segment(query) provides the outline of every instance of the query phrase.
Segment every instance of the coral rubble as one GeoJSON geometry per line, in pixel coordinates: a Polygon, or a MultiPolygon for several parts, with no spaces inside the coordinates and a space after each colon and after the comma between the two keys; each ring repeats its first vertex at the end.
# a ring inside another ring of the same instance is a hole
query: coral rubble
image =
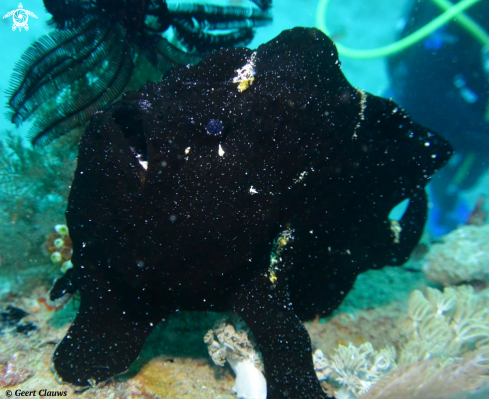
{"type": "Polygon", "coordinates": [[[209,330],[205,336],[204,341],[208,346],[209,353],[213,361],[216,365],[223,366],[227,360],[235,374],[236,378],[233,390],[237,395],[237,399],[266,399],[267,395],[266,386],[266,381],[263,375],[263,364],[253,345],[249,340],[247,332],[243,330],[236,331],[235,326],[230,323],[223,322],[213,330],[209,330]]]}
{"type": "Polygon", "coordinates": [[[442,242],[433,244],[423,264],[422,269],[428,279],[433,282],[447,286],[478,280],[487,283],[489,279],[489,225],[477,226],[473,225],[459,227],[442,238],[442,242]]]}

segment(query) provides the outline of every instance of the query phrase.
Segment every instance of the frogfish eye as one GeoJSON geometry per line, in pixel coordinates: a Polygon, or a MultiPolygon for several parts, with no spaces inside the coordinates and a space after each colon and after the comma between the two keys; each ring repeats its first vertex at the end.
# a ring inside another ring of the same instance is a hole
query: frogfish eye
{"type": "Polygon", "coordinates": [[[219,120],[211,119],[206,126],[206,130],[208,134],[215,136],[221,135],[223,130],[223,125],[219,120]]]}

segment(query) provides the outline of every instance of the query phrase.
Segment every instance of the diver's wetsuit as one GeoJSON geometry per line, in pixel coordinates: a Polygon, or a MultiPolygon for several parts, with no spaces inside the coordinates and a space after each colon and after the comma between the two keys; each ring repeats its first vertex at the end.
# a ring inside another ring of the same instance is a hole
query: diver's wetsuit
{"type": "MultiPolygon", "coordinates": [[[[482,43],[457,22],[451,21],[420,42],[389,59],[389,69],[392,80],[392,88],[394,100],[401,104],[414,119],[440,133],[450,141],[456,151],[451,163],[442,170],[434,179],[433,184],[438,210],[441,214],[436,224],[445,226],[437,233],[442,234],[465,221],[467,211],[455,213],[460,190],[469,188],[475,184],[480,176],[489,167],[489,46],[485,50],[482,43]]],[[[406,36],[424,26],[443,12],[430,0],[415,3],[401,37],[406,36]]],[[[483,0],[465,12],[484,29],[489,32],[489,0],[483,0]]]]}

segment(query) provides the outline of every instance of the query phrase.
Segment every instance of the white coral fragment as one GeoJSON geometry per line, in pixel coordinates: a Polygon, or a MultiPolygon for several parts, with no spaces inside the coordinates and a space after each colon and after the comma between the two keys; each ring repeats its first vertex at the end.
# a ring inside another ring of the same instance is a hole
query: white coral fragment
{"type": "Polygon", "coordinates": [[[237,399],[266,399],[267,394],[266,381],[263,372],[263,365],[261,360],[253,345],[249,340],[246,332],[242,330],[237,332],[234,326],[228,323],[221,323],[216,329],[208,331],[203,340],[208,346],[209,353],[215,364],[222,367],[227,360],[236,375],[235,383],[232,390],[237,394],[237,399]]]}

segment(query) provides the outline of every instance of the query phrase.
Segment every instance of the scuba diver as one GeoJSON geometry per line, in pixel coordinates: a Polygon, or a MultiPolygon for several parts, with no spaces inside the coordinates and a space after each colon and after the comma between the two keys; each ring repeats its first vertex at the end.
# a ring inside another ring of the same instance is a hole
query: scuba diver
{"type": "MultiPolygon", "coordinates": [[[[415,0],[404,28],[396,42],[380,48],[364,50],[352,49],[336,43],[339,52],[342,57],[364,58],[387,57],[389,73],[391,78],[391,89],[384,96],[391,97],[400,105],[419,123],[439,133],[449,140],[456,151],[450,163],[437,173],[430,184],[430,197],[432,205],[428,225],[429,234],[435,237],[443,235],[464,223],[485,223],[487,215],[483,207],[483,197],[479,199],[474,209],[470,209],[462,199],[463,191],[475,186],[484,172],[488,171],[489,163],[489,36],[489,0],[415,0]],[[474,218],[474,214],[486,216],[474,218]]],[[[329,34],[325,21],[327,8],[331,0],[319,0],[316,17],[318,28],[329,34]]]]}
{"type": "MultiPolygon", "coordinates": [[[[388,63],[391,80],[392,97],[418,122],[441,134],[450,141],[456,152],[451,162],[435,175],[431,184],[432,200],[434,204],[430,232],[434,236],[442,235],[459,225],[467,222],[471,210],[466,207],[460,199],[461,191],[473,187],[489,166],[489,44],[485,29],[489,31],[489,1],[483,0],[473,5],[457,18],[443,25],[422,40],[389,58],[388,63]]],[[[415,1],[401,38],[405,37],[427,25],[444,11],[440,5],[447,1],[431,0],[415,1]]]]}

